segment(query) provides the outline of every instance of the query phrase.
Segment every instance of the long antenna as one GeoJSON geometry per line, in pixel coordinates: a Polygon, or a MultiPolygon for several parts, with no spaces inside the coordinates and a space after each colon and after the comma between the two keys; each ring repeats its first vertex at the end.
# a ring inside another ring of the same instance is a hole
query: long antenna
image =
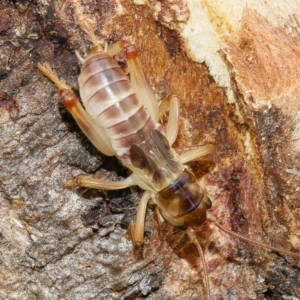
{"type": "Polygon", "coordinates": [[[203,250],[198,240],[197,239],[195,232],[193,228],[188,227],[186,231],[190,239],[195,245],[196,246],[201,258],[203,268],[204,276],[204,281],[206,290],[206,294],[207,300],[210,300],[210,288],[208,274],[207,267],[203,250]]]}
{"type": "Polygon", "coordinates": [[[207,213],[207,220],[212,222],[219,228],[223,231],[248,243],[259,246],[265,248],[288,255],[289,256],[293,256],[300,257],[300,255],[299,253],[295,253],[279,248],[273,247],[267,244],[255,241],[250,239],[243,235],[239,234],[224,227],[219,223],[213,215],[208,212],[207,213]]]}

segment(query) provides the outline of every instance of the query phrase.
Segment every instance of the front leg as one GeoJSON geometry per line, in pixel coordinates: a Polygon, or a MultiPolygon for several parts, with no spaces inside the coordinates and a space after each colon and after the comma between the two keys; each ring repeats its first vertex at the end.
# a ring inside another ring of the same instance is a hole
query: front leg
{"type": "Polygon", "coordinates": [[[147,208],[148,203],[152,196],[150,191],[145,191],[139,203],[137,215],[136,220],[136,222],[131,223],[131,224],[128,230],[133,240],[136,245],[142,245],[144,241],[144,237],[145,219],[147,208]]]}
{"type": "MultiPolygon", "coordinates": [[[[114,190],[123,189],[131,186],[136,185],[133,174],[122,181],[111,181],[100,179],[98,179],[86,176],[78,176],[74,178],[67,180],[65,187],[72,188],[76,186],[99,189],[108,190],[114,190]]],[[[136,219],[136,222],[132,222],[128,230],[135,244],[140,245],[144,243],[144,237],[145,219],[147,208],[148,203],[152,196],[152,193],[149,191],[145,191],[139,203],[136,219]]]]}
{"type": "Polygon", "coordinates": [[[105,179],[99,179],[87,176],[81,175],[78,176],[67,180],[66,184],[65,182],[65,187],[72,188],[78,186],[90,188],[100,189],[107,190],[117,190],[127,188],[133,185],[135,185],[135,183],[133,179],[133,175],[132,175],[121,181],[109,181],[105,179]]]}

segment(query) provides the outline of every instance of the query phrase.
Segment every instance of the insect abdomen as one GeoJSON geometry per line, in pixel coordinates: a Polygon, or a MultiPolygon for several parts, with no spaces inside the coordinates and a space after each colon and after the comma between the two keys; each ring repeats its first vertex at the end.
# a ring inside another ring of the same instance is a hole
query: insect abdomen
{"type": "Polygon", "coordinates": [[[129,149],[132,144],[140,144],[149,138],[149,133],[153,130],[161,126],[155,122],[139,100],[131,86],[130,82],[122,70],[114,59],[104,52],[96,52],[87,57],[83,65],[81,73],[79,77],[80,95],[87,112],[91,115],[106,132],[107,135],[111,140],[112,145],[120,159],[128,161],[128,153],[129,149]]]}

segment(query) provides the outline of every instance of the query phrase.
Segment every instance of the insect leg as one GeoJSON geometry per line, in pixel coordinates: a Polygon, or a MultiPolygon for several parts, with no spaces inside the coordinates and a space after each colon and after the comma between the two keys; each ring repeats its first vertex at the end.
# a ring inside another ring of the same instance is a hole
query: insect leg
{"type": "Polygon", "coordinates": [[[68,179],[66,183],[65,182],[65,187],[72,188],[76,186],[86,187],[91,188],[109,190],[114,190],[123,189],[131,186],[134,185],[133,177],[132,175],[121,181],[109,181],[105,179],[99,179],[81,175],[74,178],[68,179]]]}
{"type": "Polygon", "coordinates": [[[173,95],[164,99],[159,107],[159,114],[161,119],[164,114],[165,114],[168,109],[169,111],[169,116],[167,124],[166,132],[166,136],[168,140],[170,145],[172,145],[175,141],[177,137],[179,124],[179,102],[177,97],[173,95]]]}
{"type": "Polygon", "coordinates": [[[155,121],[158,122],[159,118],[159,110],[157,100],[150,85],[149,84],[144,74],[142,67],[141,61],[137,50],[133,45],[126,41],[121,41],[120,44],[126,56],[127,61],[129,66],[130,76],[132,86],[137,95],[139,99],[143,104],[146,109],[155,121]]]}
{"type": "Polygon", "coordinates": [[[94,121],[86,112],[83,108],[70,86],[68,86],[64,80],[58,77],[57,73],[52,69],[49,63],[45,62],[42,66],[39,62],[37,66],[43,75],[47,77],[56,84],[57,88],[59,89],[61,98],[64,105],[72,115],[81,129],[88,138],[99,151],[108,156],[115,156],[115,151],[112,147],[111,143],[104,130],[104,129],[94,122],[94,121]]]}
{"type": "Polygon", "coordinates": [[[199,158],[212,152],[216,150],[215,149],[214,145],[210,144],[205,144],[207,145],[199,145],[187,147],[183,149],[174,149],[178,152],[184,151],[180,154],[180,158],[182,163],[186,163],[195,159],[199,158]]]}
{"type": "Polygon", "coordinates": [[[144,240],[144,236],[145,218],[147,207],[147,205],[152,196],[151,192],[149,191],[145,191],[139,203],[137,215],[136,220],[136,222],[131,224],[129,230],[133,239],[135,244],[139,245],[143,244],[144,240]]]}

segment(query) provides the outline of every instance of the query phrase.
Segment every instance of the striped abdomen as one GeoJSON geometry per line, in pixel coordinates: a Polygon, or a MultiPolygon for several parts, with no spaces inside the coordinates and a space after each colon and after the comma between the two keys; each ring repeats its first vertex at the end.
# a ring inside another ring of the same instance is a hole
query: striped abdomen
{"type": "Polygon", "coordinates": [[[128,156],[128,152],[132,144],[141,144],[150,137],[149,135],[152,130],[160,128],[161,125],[155,122],[139,100],[131,86],[130,82],[122,70],[114,59],[104,52],[96,52],[88,56],[83,65],[79,79],[80,95],[86,110],[91,116],[105,130],[108,137],[109,137],[118,157],[126,162],[130,162],[128,156]]]}

